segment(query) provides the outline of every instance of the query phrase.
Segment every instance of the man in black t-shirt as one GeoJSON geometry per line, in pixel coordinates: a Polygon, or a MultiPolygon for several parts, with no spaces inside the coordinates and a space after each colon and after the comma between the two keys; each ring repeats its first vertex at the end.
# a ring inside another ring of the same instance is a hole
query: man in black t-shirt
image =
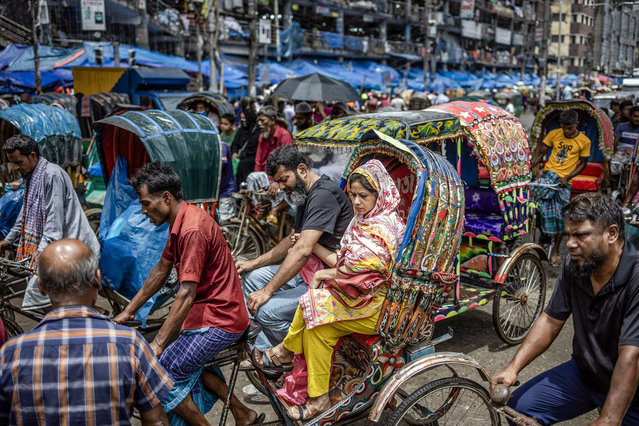
{"type": "Polygon", "coordinates": [[[285,238],[268,252],[253,260],[235,262],[238,273],[245,273],[243,279],[243,289],[250,314],[263,326],[264,335],[259,336],[255,346],[262,351],[279,344],[285,337],[297,307],[299,297],[307,291],[307,284],[300,273],[311,256],[315,245],[319,244],[334,252],[339,249],[341,239],[353,216],[353,210],[350,200],[337,184],[325,176],[320,176],[312,171],[308,166],[306,158],[292,146],[282,146],[273,151],[269,156],[266,165],[266,171],[287,195],[288,202],[298,208],[293,233],[299,235],[294,247],[291,238],[285,238]]]}
{"type": "Polygon", "coordinates": [[[510,386],[514,384],[520,371],[548,348],[556,338],[569,316],[573,315],[574,330],[572,359],[530,380],[515,391],[508,405],[525,415],[534,417],[543,425],[561,422],[577,417],[598,407],[602,409],[598,420],[590,424],[639,424],[639,397],[634,397],[639,381],[639,264],[636,250],[624,237],[624,219],[620,208],[608,197],[598,193],[589,193],[578,196],[562,209],[570,253],[545,312],[537,319],[508,367],[491,378],[491,386],[500,383],[510,386]]]}

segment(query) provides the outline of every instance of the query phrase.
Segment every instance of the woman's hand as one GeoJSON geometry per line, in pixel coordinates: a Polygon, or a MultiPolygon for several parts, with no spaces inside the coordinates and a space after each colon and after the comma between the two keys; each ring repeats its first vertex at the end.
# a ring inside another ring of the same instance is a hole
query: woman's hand
{"type": "Polygon", "coordinates": [[[320,270],[316,272],[315,273],[313,277],[313,278],[309,284],[309,288],[315,289],[320,288],[324,280],[329,278],[329,276],[327,276],[326,271],[330,271],[328,270],[320,270]]]}

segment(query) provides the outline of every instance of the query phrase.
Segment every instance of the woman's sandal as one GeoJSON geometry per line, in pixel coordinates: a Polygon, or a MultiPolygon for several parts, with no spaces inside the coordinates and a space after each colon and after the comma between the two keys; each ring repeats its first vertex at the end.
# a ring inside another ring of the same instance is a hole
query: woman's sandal
{"type": "Polygon", "coordinates": [[[255,347],[251,353],[251,360],[255,368],[259,368],[261,370],[267,370],[271,372],[285,373],[293,370],[293,362],[286,363],[282,363],[279,359],[274,353],[272,348],[267,350],[266,352],[261,352],[255,347]],[[261,364],[257,361],[261,361],[261,364]]]}
{"type": "Polygon", "coordinates": [[[299,406],[291,406],[287,411],[288,416],[293,420],[304,421],[309,420],[317,416],[321,412],[318,408],[306,404],[299,406]],[[291,415],[296,412],[300,416],[296,419],[291,415]]]}

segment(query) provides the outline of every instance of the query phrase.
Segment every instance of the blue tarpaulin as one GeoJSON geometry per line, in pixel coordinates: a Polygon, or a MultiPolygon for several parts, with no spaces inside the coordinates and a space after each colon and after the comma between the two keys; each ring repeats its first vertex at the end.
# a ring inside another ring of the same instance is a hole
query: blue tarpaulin
{"type": "Polygon", "coordinates": [[[20,56],[29,46],[21,44],[12,44],[3,49],[0,53],[0,70],[3,70],[12,61],[16,58],[20,56]]]}
{"type": "Polygon", "coordinates": [[[81,135],[80,129],[78,123],[72,114],[62,108],[54,107],[42,104],[19,104],[0,111],[0,119],[4,119],[12,124],[24,134],[32,138],[38,143],[51,136],[69,135],[79,139],[81,135]]]}
{"type": "MultiPolygon", "coordinates": [[[[35,82],[35,71],[19,71],[8,73],[0,73],[0,94],[8,93],[34,92],[36,87],[35,82]]],[[[71,70],[63,69],[57,69],[57,70],[41,73],[42,88],[44,92],[51,92],[61,87],[73,87],[73,76],[71,70]]]]}

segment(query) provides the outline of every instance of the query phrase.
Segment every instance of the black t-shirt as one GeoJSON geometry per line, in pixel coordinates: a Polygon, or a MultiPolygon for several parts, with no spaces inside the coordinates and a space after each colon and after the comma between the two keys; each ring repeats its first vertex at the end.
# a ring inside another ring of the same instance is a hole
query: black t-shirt
{"type": "MultiPolygon", "coordinates": [[[[591,280],[571,276],[568,271],[569,259],[565,264],[554,292],[545,310],[548,315],[563,322],[573,313],[574,332],[572,357],[575,361],[585,381],[603,394],[608,392],[618,355],[618,346],[626,345],[639,347],[639,265],[635,248],[626,239],[619,264],[611,280],[594,297],[591,280]]],[[[639,399],[635,396],[635,405],[639,399]]]]}
{"type": "Polygon", "coordinates": [[[294,227],[297,234],[305,230],[315,230],[324,231],[317,243],[332,251],[337,251],[340,247],[340,241],[354,214],[351,202],[347,196],[336,183],[329,179],[326,175],[322,175],[311,187],[307,195],[306,203],[298,208],[294,227]]]}

